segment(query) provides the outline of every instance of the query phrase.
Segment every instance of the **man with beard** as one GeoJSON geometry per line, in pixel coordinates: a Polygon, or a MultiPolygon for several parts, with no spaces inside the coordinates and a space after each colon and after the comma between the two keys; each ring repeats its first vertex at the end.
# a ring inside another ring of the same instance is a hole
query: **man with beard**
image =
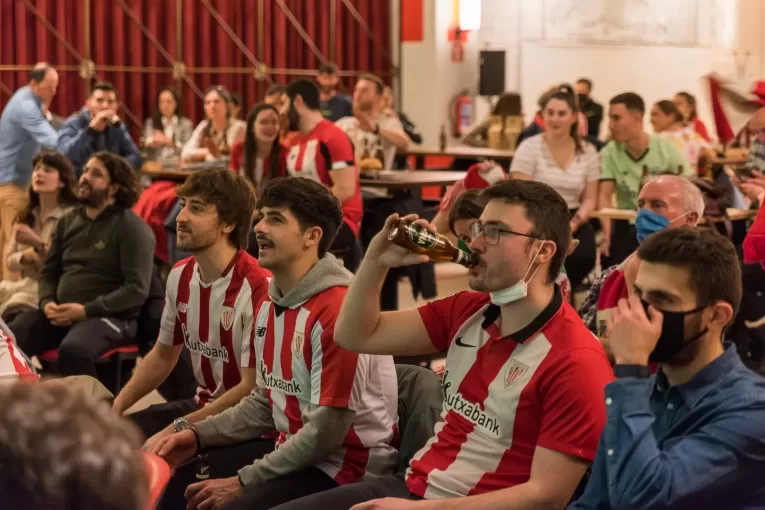
{"type": "Polygon", "coordinates": [[[606,421],[588,486],[582,498],[568,508],[575,510],[625,508],[707,508],[748,509],[761,508],[765,495],[762,473],[765,468],[765,380],[745,367],[733,346],[722,341],[724,331],[736,315],[742,295],[741,273],[736,250],[729,241],[713,230],[685,227],[657,232],[643,241],[637,253],[642,261],[634,283],[634,295],[622,300],[608,320],[608,342],[616,360],[614,371],[618,379],[605,387],[606,421]],[[649,377],[648,362],[661,362],[660,372],[649,377]]]}
{"type": "Polygon", "coordinates": [[[168,275],[165,302],[158,340],[114,402],[114,409],[121,413],[161,384],[173,370],[184,346],[189,352],[198,386],[195,398],[158,404],[129,416],[149,439],[143,448],[155,453],[171,433],[235,405],[251,391],[255,384],[255,359],[250,347],[256,331],[253,325],[255,305],[266,296],[269,272],[261,268],[257,260],[245,252],[256,200],[255,192],[248,179],[228,170],[207,170],[193,173],[178,190],[182,208],[177,217],[177,243],[179,249],[194,255],[177,263],[168,275]]]}
{"type": "Polygon", "coordinates": [[[57,371],[63,375],[87,375],[97,377],[95,364],[103,353],[122,345],[131,344],[136,331],[136,320],[149,292],[155,241],[150,228],[130,209],[138,195],[137,178],[129,163],[119,156],[99,151],[88,160],[79,181],[77,195],[81,205],[59,219],[39,280],[39,309],[21,314],[9,325],[21,350],[32,357],[52,348],[59,348],[57,371]]]}
{"type": "Polygon", "coordinates": [[[318,70],[318,74],[316,80],[320,90],[320,110],[322,115],[331,122],[335,122],[342,118],[353,115],[353,106],[351,100],[346,95],[337,93],[337,86],[339,82],[337,67],[334,63],[328,62],[321,65],[318,70]]]}
{"type": "MultiPolygon", "coordinates": [[[[481,193],[487,204],[478,221],[472,224],[471,249],[480,257],[480,264],[471,270],[470,287],[478,292],[465,292],[409,310],[380,313],[378,292],[388,269],[428,261],[428,256],[414,253],[392,243],[388,237],[399,217],[390,216],[383,231],[374,238],[345,298],[335,330],[335,342],[357,352],[411,356],[446,351],[443,414],[433,436],[413,458],[404,480],[398,479],[369,493],[348,485],[309,499],[302,508],[346,508],[371,498],[388,496],[422,501],[376,500],[358,506],[362,509],[496,509],[560,508],[569,502],[593,458],[605,419],[604,387],[614,377],[601,345],[581,322],[572,307],[562,300],[559,289],[553,283],[561,269],[570,239],[569,212],[565,201],[555,190],[540,182],[509,180],[495,184],[481,193]]],[[[433,226],[410,215],[402,220],[417,222],[433,231],[433,226]]]]}
{"type": "Polygon", "coordinates": [[[407,149],[410,141],[404,130],[402,123],[398,118],[382,114],[384,107],[384,84],[380,78],[371,74],[361,74],[356,84],[353,97],[354,115],[337,120],[336,125],[346,132],[355,147],[356,160],[359,164],[364,157],[377,158],[384,169],[388,170],[392,169],[397,150],[402,151],[407,149]]]}
{"type": "Polygon", "coordinates": [[[289,131],[301,131],[300,141],[291,147],[287,159],[288,175],[304,177],[317,181],[330,188],[333,194],[341,203],[343,214],[343,222],[330,250],[342,257],[347,268],[353,271],[356,265],[354,252],[363,214],[363,208],[359,180],[359,175],[355,161],[353,147],[349,138],[339,127],[322,117],[320,110],[319,90],[314,83],[300,78],[286,86],[284,108],[290,124],[289,131]]]}
{"type": "Polygon", "coordinates": [[[190,485],[185,493],[189,509],[268,509],[290,500],[356,482],[363,477],[387,474],[393,470],[396,454],[391,444],[396,434],[397,389],[395,368],[391,356],[357,355],[333,343],[335,321],[353,275],[327,251],[343,219],[338,201],[323,185],[306,178],[280,178],[269,180],[259,196],[260,221],[256,226],[260,264],[274,273],[266,297],[257,307],[255,323],[257,330],[251,352],[258,364],[256,389],[236,406],[169,437],[160,453],[177,471],[164,498],[164,508],[176,508],[183,499],[176,493],[177,481],[193,481],[195,465],[184,465],[201,448],[207,449],[213,479],[190,485]],[[269,432],[278,432],[277,449],[272,453],[244,458],[242,445],[269,432]]]}

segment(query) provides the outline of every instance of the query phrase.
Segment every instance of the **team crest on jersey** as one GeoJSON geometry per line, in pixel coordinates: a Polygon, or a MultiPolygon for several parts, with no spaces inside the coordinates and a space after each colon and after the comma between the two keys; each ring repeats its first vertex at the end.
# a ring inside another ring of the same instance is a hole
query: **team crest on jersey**
{"type": "Polygon", "coordinates": [[[233,324],[234,320],[234,308],[225,306],[221,310],[221,324],[226,331],[230,330],[233,324]]]}
{"type": "Polygon", "coordinates": [[[177,309],[179,313],[184,313],[184,315],[187,311],[187,303],[179,302],[177,304],[177,309]]]}
{"type": "Polygon", "coordinates": [[[504,378],[505,384],[505,388],[507,388],[522,377],[529,369],[530,367],[514,359],[511,359],[506,369],[504,378]]]}
{"type": "Polygon", "coordinates": [[[299,358],[302,357],[303,348],[304,344],[304,333],[296,331],[293,336],[292,343],[292,351],[294,356],[299,358]]]}

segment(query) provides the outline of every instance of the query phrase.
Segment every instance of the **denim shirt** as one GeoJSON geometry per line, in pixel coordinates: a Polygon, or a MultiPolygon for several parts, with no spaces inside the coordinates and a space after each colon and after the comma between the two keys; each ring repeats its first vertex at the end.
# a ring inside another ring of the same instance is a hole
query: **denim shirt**
{"type": "Polygon", "coordinates": [[[32,162],[41,147],[51,149],[55,149],[57,143],[58,135],[42,112],[42,100],[34,94],[29,86],[25,86],[16,91],[3,110],[0,119],[0,184],[12,183],[24,187],[28,186],[32,175],[32,162]]]}
{"type": "Polygon", "coordinates": [[[687,383],[670,387],[663,373],[647,378],[624,377],[605,387],[607,422],[602,434],[589,483],[583,496],[568,509],[713,509],[728,510],[765,508],[765,379],[743,366],[734,346],[727,346],[723,354],[701,370],[687,383]]]}

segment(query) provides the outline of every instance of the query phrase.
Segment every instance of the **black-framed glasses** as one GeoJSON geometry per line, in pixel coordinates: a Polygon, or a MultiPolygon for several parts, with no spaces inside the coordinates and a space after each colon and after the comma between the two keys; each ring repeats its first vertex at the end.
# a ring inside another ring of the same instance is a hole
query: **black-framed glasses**
{"type": "Polygon", "coordinates": [[[539,240],[543,240],[542,238],[529,234],[522,233],[502,228],[494,224],[483,225],[479,222],[475,222],[470,225],[470,234],[473,240],[479,235],[483,234],[487,244],[491,245],[495,245],[499,243],[501,235],[515,235],[539,240]]]}

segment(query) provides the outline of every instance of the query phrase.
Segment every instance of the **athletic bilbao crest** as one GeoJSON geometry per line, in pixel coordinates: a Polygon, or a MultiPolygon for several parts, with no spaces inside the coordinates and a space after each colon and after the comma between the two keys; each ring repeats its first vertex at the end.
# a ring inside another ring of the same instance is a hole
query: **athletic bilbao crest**
{"type": "Polygon", "coordinates": [[[230,330],[233,324],[234,320],[234,308],[225,306],[221,310],[221,324],[226,331],[230,330]]]}
{"type": "Polygon", "coordinates": [[[505,374],[505,388],[509,387],[512,384],[518,380],[528,371],[529,367],[526,365],[514,359],[511,359],[506,369],[505,374]]]}
{"type": "Polygon", "coordinates": [[[292,351],[294,356],[299,358],[302,357],[303,348],[304,344],[304,333],[295,331],[292,341],[292,351]]]}

